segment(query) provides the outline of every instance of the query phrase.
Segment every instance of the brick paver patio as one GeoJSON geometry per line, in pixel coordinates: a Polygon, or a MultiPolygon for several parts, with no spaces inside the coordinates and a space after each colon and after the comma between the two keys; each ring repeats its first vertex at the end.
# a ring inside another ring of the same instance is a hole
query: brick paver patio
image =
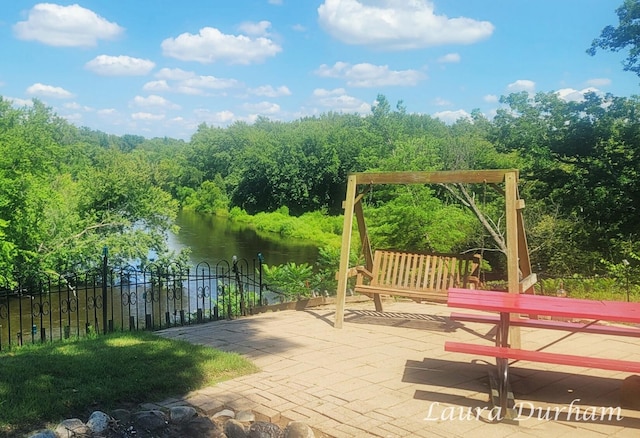
{"type": "MultiPolygon", "coordinates": [[[[240,353],[254,361],[261,371],[185,395],[184,400],[207,413],[213,413],[224,407],[253,410],[263,419],[272,421],[301,420],[329,437],[573,437],[635,437],[640,435],[640,411],[622,409],[618,412],[620,385],[628,374],[571,367],[522,362],[512,365],[513,391],[523,413],[516,424],[489,422],[489,373],[491,361],[467,355],[444,352],[444,340],[469,341],[492,334],[490,325],[451,322],[447,317],[452,311],[443,305],[394,302],[387,304],[384,315],[374,312],[372,303],[347,305],[344,329],[333,329],[333,308],[326,307],[268,313],[235,320],[162,330],[159,335],[240,353]]],[[[565,338],[567,333],[522,329],[522,339],[529,349],[549,346],[547,350],[575,354],[586,354],[640,361],[640,339],[577,334],[565,338]]]]}

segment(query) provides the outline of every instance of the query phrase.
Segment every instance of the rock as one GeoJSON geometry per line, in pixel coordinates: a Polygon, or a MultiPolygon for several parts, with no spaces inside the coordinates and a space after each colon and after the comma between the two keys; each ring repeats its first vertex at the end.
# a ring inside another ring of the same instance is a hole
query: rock
{"type": "Polygon", "coordinates": [[[175,436],[194,438],[226,438],[224,433],[212,420],[207,417],[196,417],[185,423],[181,424],[180,434],[175,436]]]}
{"type": "Polygon", "coordinates": [[[306,424],[302,422],[296,421],[291,421],[286,427],[284,431],[284,438],[315,438],[315,435],[312,429],[306,424]]]}
{"type": "Polygon", "coordinates": [[[163,412],[158,410],[151,410],[147,411],[141,411],[134,414],[134,422],[137,428],[142,429],[147,431],[151,431],[159,429],[166,426],[167,422],[167,418],[163,412]]]}
{"type": "Polygon", "coordinates": [[[185,422],[190,420],[195,417],[196,417],[197,413],[193,407],[189,406],[176,406],[170,408],[169,413],[169,418],[171,423],[177,424],[185,422]]]}
{"type": "Polygon", "coordinates": [[[246,423],[255,422],[255,415],[252,411],[248,411],[247,410],[243,411],[239,411],[236,415],[235,418],[237,421],[246,423]]]}
{"type": "Polygon", "coordinates": [[[35,433],[29,436],[29,438],[59,438],[57,434],[53,431],[49,430],[43,430],[41,431],[35,432],[35,433]]]}
{"type": "Polygon", "coordinates": [[[640,410],[640,376],[636,375],[632,375],[624,379],[621,386],[620,393],[620,403],[621,407],[629,409],[640,410]]]}
{"type": "Polygon", "coordinates": [[[224,431],[228,438],[247,438],[247,433],[244,425],[238,421],[234,419],[230,419],[225,422],[224,427],[224,431]]]}
{"type": "Polygon", "coordinates": [[[76,418],[67,419],[58,424],[54,431],[57,436],[61,438],[69,438],[79,436],[84,436],[90,434],[90,430],[84,422],[76,418]]]}
{"type": "Polygon", "coordinates": [[[86,424],[89,429],[94,433],[101,434],[106,431],[109,427],[112,420],[110,416],[100,411],[94,411],[90,416],[86,424]]]}
{"type": "Polygon", "coordinates": [[[229,409],[225,409],[223,410],[218,412],[213,415],[212,418],[227,417],[231,418],[235,418],[235,412],[229,409]]]}
{"type": "Polygon", "coordinates": [[[121,423],[126,423],[130,421],[131,417],[131,413],[129,410],[123,409],[116,409],[111,412],[111,414],[112,418],[121,423]]]}
{"type": "MultiPolygon", "coordinates": [[[[43,430],[32,433],[29,438],[164,438],[315,438],[313,430],[302,422],[290,422],[285,430],[276,424],[264,421],[256,421],[256,415],[249,410],[235,412],[229,409],[223,410],[211,417],[206,416],[184,402],[176,402],[168,406],[137,411],[125,409],[116,409],[109,415],[101,411],[93,411],[86,424],[76,418],[69,419],[60,423],[55,430],[43,430]]],[[[158,405],[146,404],[147,408],[158,405]]]]}
{"type": "Polygon", "coordinates": [[[254,422],[249,428],[247,436],[250,438],[280,438],[282,433],[282,429],[277,425],[272,423],[264,422],[254,422]]]}

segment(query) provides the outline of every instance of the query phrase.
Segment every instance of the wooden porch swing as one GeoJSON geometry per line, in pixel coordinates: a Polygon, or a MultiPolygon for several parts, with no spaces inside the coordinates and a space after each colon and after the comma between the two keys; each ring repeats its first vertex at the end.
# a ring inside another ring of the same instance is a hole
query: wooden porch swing
{"type": "Polygon", "coordinates": [[[518,170],[503,170],[451,171],[427,172],[377,172],[353,173],[348,176],[346,199],[343,205],[345,211],[337,291],[337,304],[334,328],[343,328],[347,282],[349,277],[357,276],[355,292],[373,297],[377,312],[383,310],[380,295],[402,296],[417,300],[446,301],[448,287],[476,288],[478,284],[477,272],[481,259],[473,255],[433,254],[414,254],[405,252],[378,250],[372,252],[362,207],[363,193],[358,193],[358,185],[395,184],[424,184],[477,183],[504,184],[506,223],[508,293],[533,293],[533,287],[537,280],[536,275],[532,273],[522,215],[524,200],[520,199],[517,186],[518,170]],[[349,267],[349,257],[354,213],[356,218],[366,266],[349,267]]]}

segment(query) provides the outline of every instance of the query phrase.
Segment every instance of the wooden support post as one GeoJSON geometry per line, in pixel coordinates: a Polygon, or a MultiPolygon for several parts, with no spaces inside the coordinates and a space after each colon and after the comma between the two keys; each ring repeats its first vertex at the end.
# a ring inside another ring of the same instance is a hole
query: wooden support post
{"type": "Polygon", "coordinates": [[[346,293],[351,242],[351,236],[353,223],[354,205],[356,193],[357,179],[355,175],[350,175],[348,179],[346,195],[344,206],[344,218],[340,262],[338,275],[338,279],[336,303],[336,312],[334,324],[334,328],[342,328],[344,319],[344,313],[346,297],[346,293]]]}
{"type": "MultiPolygon", "coordinates": [[[[373,256],[366,225],[364,217],[363,207],[361,201],[362,197],[359,196],[356,200],[354,207],[355,215],[360,237],[362,244],[362,251],[364,255],[366,268],[369,272],[373,272],[373,256]]],[[[373,297],[375,308],[377,312],[382,312],[383,310],[380,294],[374,294],[373,297]]]]}
{"type": "MultiPolygon", "coordinates": [[[[524,208],[524,202],[520,199],[517,201],[522,203],[517,210],[517,222],[518,244],[518,254],[520,274],[523,279],[533,276],[528,246],[527,237],[526,238],[525,228],[522,209],[524,208]]],[[[533,294],[533,286],[537,280],[536,278],[528,287],[524,288],[523,292],[533,294]]]]}
{"type": "MultiPolygon", "coordinates": [[[[506,225],[507,266],[508,284],[508,289],[509,293],[519,293],[520,289],[519,251],[518,212],[517,185],[517,172],[507,172],[505,175],[505,203],[506,225]]],[[[510,339],[509,345],[513,348],[520,348],[521,342],[519,328],[511,326],[509,335],[510,339]]]]}

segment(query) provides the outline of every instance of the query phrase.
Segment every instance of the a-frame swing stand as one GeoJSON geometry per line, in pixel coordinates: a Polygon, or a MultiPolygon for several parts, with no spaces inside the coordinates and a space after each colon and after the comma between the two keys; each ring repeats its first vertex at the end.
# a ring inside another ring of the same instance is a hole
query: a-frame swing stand
{"type": "MultiPolygon", "coordinates": [[[[346,198],[343,206],[345,210],[340,261],[338,274],[337,301],[334,328],[343,328],[347,282],[349,275],[349,259],[351,243],[353,219],[355,214],[367,270],[371,270],[373,266],[373,256],[362,207],[363,193],[358,193],[358,186],[382,184],[451,184],[455,183],[504,184],[506,227],[506,234],[508,289],[509,293],[517,293],[530,292],[537,280],[532,272],[522,214],[525,201],[519,198],[518,185],[519,171],[514,169],[502,170],[492,170],[446,171],[430,172],[370,172],[349,174],[347,183],[346,198]]],[[[520,344],[519,331],[511,331],[511,344],[516,347],[520,344]]],[[[379,300],[379,294],[373,298],[379,300]]]]}

